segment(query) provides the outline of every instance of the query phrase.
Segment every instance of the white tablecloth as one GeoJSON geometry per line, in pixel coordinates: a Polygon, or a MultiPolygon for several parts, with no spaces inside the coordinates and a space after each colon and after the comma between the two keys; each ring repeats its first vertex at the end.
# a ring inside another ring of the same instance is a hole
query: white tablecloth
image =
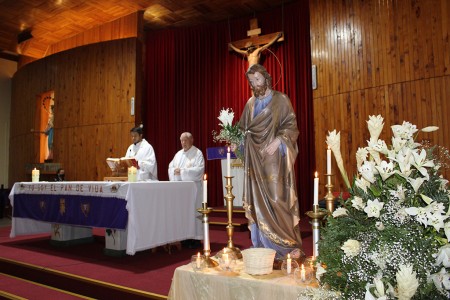
{"type": "MultiPolygon", "coordinates": [[[[156,181],[154,182],[139,182],[135,183],[121,182],[66,182],[61,185],[85,186],[81,194],[96,197],[101,197],[106,195],[89,191],[86,187],[92,186],[101,187],[104,191],[108,191],[112,185],[116,185],[119,189],[113,194],[118,197],[124,197],[127,202],[128,217],[127,234],[127,254],[134,255],[136,251],[140,251],[173,242],[195,237],[195,218],[200,214],[196,211],[195,202],[197,190],[195,182],[170,182],[156,181]]],[[[51,224],[49,223],[30,219],[13,217],[10,237],[25,235],[51,232],[51,224]]],[[[64,194],[70,193],[75,194],[81,192],[74,189],[70,190],[49,188],[56,183],[41,183],[16,183],[13,188],[9,197],[12,206],[14,209],[14,194],[21,193],[26,189],[26,193],[51,194],[59,193],[64,194]],[[40,187],[30,192],[29,187],[40,187]]]]}
{"type": "Polygon", "coordinates": [[[272,274],[256,276],[247,274],[241,269],[234,272],[223,272],[219,267],[206,269],[195,272],[190,265],[185,265],[177,268],[174,273],[168,299],[173,300],[188,300],[193,299],[200,300],[204,299],[225,300],[237,299],[248,300],[252,299],[259,300],[268,300],[281,299],[285,300],[314,299],[337,299],[337,295],[326,290],[319,288],[316,282],[309,284],[297,284],[292,276],[288,277],[279,270],[275,270],[272,274]]]}

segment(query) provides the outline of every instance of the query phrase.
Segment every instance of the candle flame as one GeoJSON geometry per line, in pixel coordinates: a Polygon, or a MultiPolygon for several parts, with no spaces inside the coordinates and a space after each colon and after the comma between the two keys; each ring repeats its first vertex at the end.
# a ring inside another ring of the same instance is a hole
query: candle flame
{"type": "Polygon", "coordinates": [[[205,172],[204,177],[205,182],[207,180],[207,176],[205,172]]]}
{"type": "Polygon", "coordinates": [[[302,264],[301,267],[302,270],[304,270],[304,264],[302,264]]]}
{"type": "Polygon", "coordinates": [[[316,171],[314,175],[315,175],[316,179],[318,176],[318,172],[316,171]]]}
{"type": "Polygon", "coordinates": [[[230,147],[227,148],[228,153],[230,153],[230,147]]]}
{"type": "Polygon", "coordinates": [[[287,258],[290,259],[290,254],[288,252],[287,258]]]}
{"type": "Polygon", "coordinates": [[[327,146],[327,150],[331,150],[330,146],[327,146]]]}
{"type": "Polygon", "coordinates": [[[200,258],[200,252],[198,252],[197,257],[200,258]]]}

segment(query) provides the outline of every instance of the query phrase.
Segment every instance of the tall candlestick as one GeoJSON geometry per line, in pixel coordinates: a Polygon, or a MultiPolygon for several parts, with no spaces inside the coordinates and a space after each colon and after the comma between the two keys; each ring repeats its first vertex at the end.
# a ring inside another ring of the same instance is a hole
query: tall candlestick
{"type": "Polygon", "coordinates": [[[290,257],[290,253],[289,255],[288,253],[286,266],[287,268],[287,274],[290,274],[291,272],[291,261],[292,261],[290,257]]]}
{"type": "Polygon", "coordinates": [[[230,147],[228,147],[227,158],[227,176],[230,177],[231,175],[230,176],[231,172],[231,160],[230,151],[230,147]]]}
{"type": "Polygon", "coordinates": [[[330,147],[328,147],[327,152],[327,170],[326,168],[327,174],[331,174],[331,151],[330,147]]]}
{"type": "Polygon", "coordinates": [[[318,191],[319,183],[318,172],[315,172],[314,185],[314,199],[313,197],[314,201],[313,204],[316,205],[318,205],[318,191]]]}
{"type": "Polygon", "coordinates": [[[203,187],[203,203],[207,203],[207,176],[208,175],[204,174],[203,187]]]}

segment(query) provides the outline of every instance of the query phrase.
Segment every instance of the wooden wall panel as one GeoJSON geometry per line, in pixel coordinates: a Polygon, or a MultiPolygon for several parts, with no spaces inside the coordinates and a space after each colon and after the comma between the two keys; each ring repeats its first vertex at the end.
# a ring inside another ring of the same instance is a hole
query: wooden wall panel
{"type": "MultiPolygon", "coordinates": [[[[326,146],[325,141],[327,132],[336,129],[341,132],[341,145],[346,168],[349,175],[354,175],[356,170],[355,154],[359,146],[366,146],[366,141],[369,137],[366,121],[369,115],[380,114],[386,119],[382,138],[390,143],[391,131],[390,126],[401,123],[405,120],[415,124],[420,128],[431,125],[439,126],[440,130],[436,133],[420,134],[418,140],[425,139],[450,149],[450,107],[448,103],[450,97],[450,6],[447,0],[411,1],[387,0],[383,1],[373,0],[366,1],[350,0],[342,1],[310,0],[311,21],[311,47],[312,63],[317,66],[317,89],[313,91],[317,171],[324,173],[326,161],[326,146]]],[[[339,174],[336,182],[343,188],[339,174]]],[[[338,168],[333,162],[333,168],[336,173],[338,168]]],[[[448,169],[444,175],[448,178],[450,174],[448,169]]]]}
{"type": "MultiPolygon", "coordinates": [[[[36,95],[53,89],[55,98],[54,143],[54,162],[61,162],[65,167],[68,180],[99,180],[110,173],[104,159],[113,156],[123,156],[130,143],[129,130],[135,126],[135,117],[130,115],[130,97],[141,94],[136,92],[136,83],[144,79],[136,78],[138,64],[140,69],[141,58],[136,56],[137,51],[136,47],[140,44],[136,38],[131,38],[89,45],[62,52],[31,63],[20,69],[13,78],[11,119],[10,168],[9,173],[10,185],[16,181],[29,180],[25,172],[25,164],[38,162],[35,157],[37,142],[33,133],[36,95]]],[[[138,108],[141,99],[136,99],[138,108]]]]}

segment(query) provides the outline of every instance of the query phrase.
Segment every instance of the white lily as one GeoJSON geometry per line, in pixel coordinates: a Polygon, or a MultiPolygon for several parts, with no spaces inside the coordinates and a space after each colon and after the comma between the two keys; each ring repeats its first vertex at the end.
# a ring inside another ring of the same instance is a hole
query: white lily
{"type": "Polygon", "coordinates": [[[403,202],[405,199],[405,188],[404,190],[403,185],[398,185],[397,188],[397,190],[394,190],[390,191],[390,195],[393,197],[397,198],[400,201],[398,202],[403,202]]]}
{"type": "Polygon", "coordinates": [[[379,202],[379,200],[377,199],[373,200],[375,201],[369,200],[367,201],[367,205],[364,210],[367,213],[368,217],[372,217],[379,218],[381,209],[383,208],[384,204],[383,202],[379,202]]]}
{"type": "Polygon", "coordinates": [[[324,269],[322,265],[320,262],[317,262],[316,265],[316,278],[319,282],[321,277],[321,276],[326,273],[325,267],[324,269]]]}
{"type": "Polygon", "coordinates": [[[442,264],[444,267],[449,268],[450,266],[450,244],[446,244],[440,248],[436,258],[435,266],[439,266],[442,264]]]}
{"type": "Polygon", "coordinates": [[[368,145],[367,149],[369,152],[371,156],[375,161],[378,165],[381,161],[380,154],[386,154],[388,153],[388,149],[386,143],[382,140],[373,140],[372,138],[368,141],[368,145]]]}
{"type": "Polygon", "coordinates": [[[448,223],[447,221],[444,225],[444,231],[447,238],[448,242],[450,242],[450,220],[448,223]]]}
{"type": "Polygon", "coordinates": [[[333,217],[336,218],[341,216],[345,216],[349,215],[347,214],[348,212],[346,208],[340,207],[336,209],[332,214],[333,217]]]}
{"type": "Polygon", "coordinates": [[[395,153],[399,152],[406,144],[406,140],[404,140],[398,137],[393,137],[392,140],[392,146],[395,153]]]}
{"type": "Polygon", "coordinates": [[[365,161],[361,167],[358,170],[362,177],[371,183],[374,183],[375,181],[375,174],[379,173],[375,167],[375,166],[374,162],[366,161],[365,161]]]}
{"type": "Polygon", "coordinates": [[[426,207],[409,207],[405,209],[405,211],[408,215],[415,216],[415,217],[418,222],[422,224],[426,227],[428,226],[428,214],[430,210],[428,206],[426,207]]]}
{"type": "Polygon", "coordinates": [[[423,183],[426,179],[424,178],[416,178],[416,179],[408,177],[407,180],[411,185],[416,193],[417,193],[419,189],[423,183]]]}
{"type": "Polygon", "coordinates": [[[449,217],[438,213],[428,213],[427,218],[428,216],[428,225],[433,226],[438,233],[440,229],[444,228],[444,221],[449,217]]]}
{"type": "Polygon", "coordinates": [[[227,108],[228,109],[222,109],[220,112],[218,119],[220,120],[221,124],[218,124],[223,127],[224,127],[228,125],[232,125],[232,122],[234,118],[234,113],[231,109],[227,108]]]}
{"type": "Polygon", "coordinates": [[[434,167],[434,163],[430,160],[426,160],[426,150],[422,149],[419,154],[418,151],[412,151],[413,157],[414,157],[414,161],[413,165],[428,181],[429,179],[429,175],[427,170],[426,167],[434,167]]]}
{"type": "Polygon", "coordinates": [[[364,210],[365,206],[365,202],[364,204],[363,199],[357,196],[356,196],[351,200],[352,204],[352,208],[353,207],[358,210],[364,210]]]}
{"type": "Polygon", "coordinates": [[[362,177],[360,178],[356,178],[355,181],[355,185],[360,188],[366,193],[367,193],[367,188],[370,187],[370,182],[365,179],[362,177]]]}
{"type": "Polygon", "coordinates": [[[437,273],[433,274],[428,277],[428,281],[432,281],[435,285],[436,289],[442,293],[444,293],[444,288],[449,291],[450,287],[450,275],[446,270],[444,267],[437,273]]]}
{"type": "Polygon", "coordinates": [[[384,181],[394,174],[395,174],[394,166],[392,162],[389,162],[389,163],[383,160],[379,165],[375,167],[382,178],[383,182],[384,181]]]}

